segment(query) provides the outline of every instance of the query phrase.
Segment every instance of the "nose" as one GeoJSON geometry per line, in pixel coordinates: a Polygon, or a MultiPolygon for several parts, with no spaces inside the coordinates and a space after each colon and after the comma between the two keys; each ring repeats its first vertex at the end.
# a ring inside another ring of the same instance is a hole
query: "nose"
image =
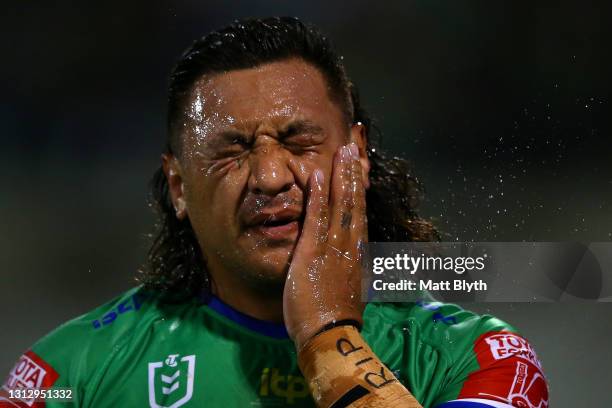
{"type": "Polygon", "coordinates": [[[249,156],[250,174],[248,184],[249,190],[254,193],[274,196],[280,193],[290,190],[295,182],[295,177],[288,165],[289,158],[287,156],[288,152],[275,142],[259,144],[249,156]]]}

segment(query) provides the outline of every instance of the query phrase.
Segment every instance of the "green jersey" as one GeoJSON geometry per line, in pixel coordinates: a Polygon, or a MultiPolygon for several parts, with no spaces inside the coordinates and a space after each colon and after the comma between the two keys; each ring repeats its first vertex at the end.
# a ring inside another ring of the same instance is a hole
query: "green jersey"
{"type": "MultiPolygon", "coordinates": [[[[135,288],[100,307],[61,326],[38,342],[19,359],[0,392],[0,406],[96,407],[314,407],[307,385],[297,365],[294,346],[282,325],[256,320],[233,309],[215,298],[206,303],[198,299],[179,303],[168,303],[140,288],[135,288]],[[43,387],[68,387],[72,389],[72,400],[67,403],[47,399],[43,402],[14,397],[10,390],[43,387]]],[[[424,301],[409,304],[371,303],[365,308],[362,335],[380,359],[425,407],[548,407],[548,396],[546,382],[533,349],[511,326],[491,316],[478,316],[455,305],[424,301]]]]}

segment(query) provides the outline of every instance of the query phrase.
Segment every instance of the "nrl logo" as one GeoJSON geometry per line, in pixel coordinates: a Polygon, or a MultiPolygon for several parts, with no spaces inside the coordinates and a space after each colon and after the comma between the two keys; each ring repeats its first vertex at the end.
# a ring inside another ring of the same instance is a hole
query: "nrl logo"
{"type": "Polygon", "coordinates": [[[196,355],[185,356],[179,359],[179,354],[170,354],[164,361],[150,362],[148,367],[149,402],[151,408],[177,408],[182,406],[192,398],[193,391],[196,355]]]}

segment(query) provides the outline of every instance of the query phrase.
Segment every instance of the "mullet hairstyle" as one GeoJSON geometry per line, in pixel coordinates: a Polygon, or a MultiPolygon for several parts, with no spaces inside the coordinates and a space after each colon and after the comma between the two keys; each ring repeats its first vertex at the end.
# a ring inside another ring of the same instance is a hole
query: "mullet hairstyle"
{"type": "MultiPolygon", "coordinates": [[[[410,164],[403,158],[389,156],[379,148],[380,133],[360,103],[357,89],[347,76],[340,56],[335,52],[329,40],[319,31],[295,18],[275,17],[271,18],[239,20],[220,30],[211,33],[196,41],[187,49],[173,69],[169,79],[166,153],[181,157],[181,125],[184,121],[184,110],[194,83],[203,76],[235,70],[252,68],[267,63],[298,57],[319,69],[327,82],[330,98],[340,106],[347,124],[360,122],[365,126],[368,137],[367,152],[371,165],[370,186],[366,193],[366,198],[369,240],[374,242],[439,241],[441,236],[430,222],[418,216],[416,210],[423,196],[423,187],[412,173],[410,164]]],[[[165,175],[161,166],[156,171],[150,183],[150,204],[154,209],[158,218],[145,265],[138,273],[137,280],[149,290],[180,299],[186,296],[203,296],[205,300],[211,293],[211,280],[198,242],[188,217],[181,221],[176,217],[165,175]]]]}

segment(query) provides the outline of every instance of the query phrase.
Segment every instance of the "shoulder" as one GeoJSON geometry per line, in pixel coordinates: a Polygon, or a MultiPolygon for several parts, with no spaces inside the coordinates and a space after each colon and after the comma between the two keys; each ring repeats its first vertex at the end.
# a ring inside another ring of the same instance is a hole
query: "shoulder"
{"type": "Polygon", "coordinates": [[[464,309],[458,305],[433,301],[423,300],[412,303],[372,303],[367,306],[364,316],[364,332],[375,348],[388,349],[401,347],[404,356],[417,365],[430,366],[432,358],[437,362],[436,366],[450,376],[467,369],[474,369],[477,365],[475,357],[476,350],[481,350],[484,339],[502,333],[517,334],[516,328],[502,320],[490,315],[482,315],[464,309]]]}
{"type": "Polygon", "coordinates": [[[159,318],[156,295],[145,292],[142,288],[138,287],[130,290],[91,311],[73,319],[63,324],[42,338],[20,357],[10,373],[7,381],[8,385],[33,387],[57,385],[75,385],[93,375],[114,354],[121,350],[138,331],[144,330],[159,318]]]}
{"type": "MultiPolygon", "coordinates": [[[[386,338],[401,341],[408,359],[416,364],[415,373],[423,372],[426,367],[437,372],[439,385],[430,394],[430,404],[434,406],[455,400],[479,399],[481,406],[491,406],[495,400],[505,406],[547,406],[548,394],[546,380],[534,349],[527,339],[522,336],[515,327],[491,315],[483,315],[465,310],[458,305],[427,301],[420,301],[415,303],[395,304],[389,303],[368,305],[364,319],[368,331],[386,332],[386,338]],[[532,405],[519,405],[528,402],[532,405]]],[[[419,389],[417,380],[414,385],[419,389]]]]}
{"type": "Polygon", "coordinates": [[[395,327],[412,327],[423,341],[434,343],[446,342],[450,339],[457,338],[474,340],[484,333],[498,331],[518,332],[516,328],[504,321],[488,314],[481,315],[464,309],[458,305],[433,301],[422,300],[412,303],[372,303],[367,306],[364,318],[369,325],[387,326],[390,330],[395,327]]]}
{"type": "Polygon", "coordinates": [[[107,345],[116,345],[122,343],[128,335],[133,334],[133,328],[136,324],[140,325],[143,319],[156,312],[156,298],[139,287],[130,290],[118,296],[98,307],[61,325],[37,342],[32,348],[42,353],[57,351],[58,346],[77,343],[81,346],[90,343],[103,342],[107,345]]]}

